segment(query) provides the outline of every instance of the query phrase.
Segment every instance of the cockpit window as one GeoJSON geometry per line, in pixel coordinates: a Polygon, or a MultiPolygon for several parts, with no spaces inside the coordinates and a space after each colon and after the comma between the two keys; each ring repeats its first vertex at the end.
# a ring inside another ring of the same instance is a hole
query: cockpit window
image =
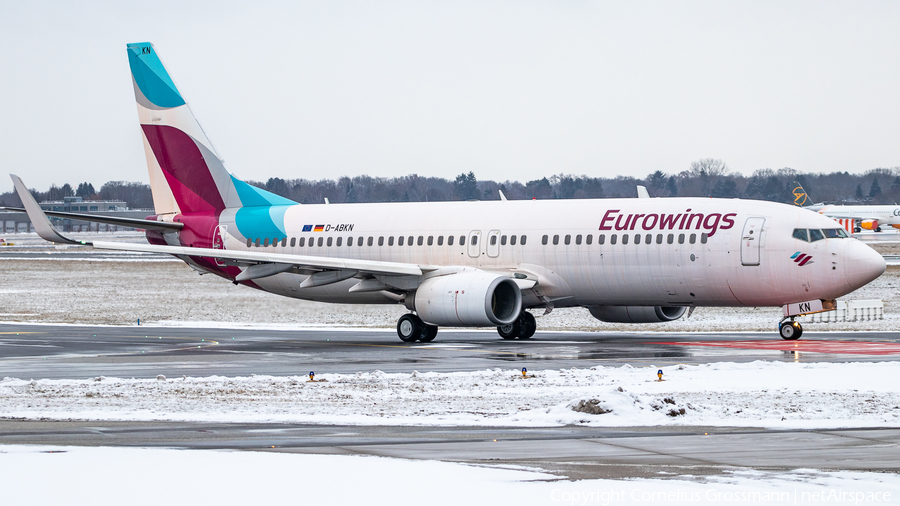
{"type": "Polygon", "coordinates": [[[835,228],[833,229],[794,229],[792,236],[793,238],[809,242],[813,242],[827,238],[847,238],[851,236],[842,228],[835,228]]]}
{"type": "Polygon", "coordinates": [[[794,229],[793,234],[793,238],[808,242],[809,241],[807,229],[794,229]]]}
{"type": "Polygon", "coordinates": [[[810,236],[810,242],[814,242],[825,238],[821,230],[817,229],[811,229],[809,230],[810,236]]]}
{"type": "Polygon", "coordinates": [[[826,238],[847,238],[848,236],[847,232],[841,228],[836,228],[834,229],[823,229],[822,231],[825,235],[826,238]]]}

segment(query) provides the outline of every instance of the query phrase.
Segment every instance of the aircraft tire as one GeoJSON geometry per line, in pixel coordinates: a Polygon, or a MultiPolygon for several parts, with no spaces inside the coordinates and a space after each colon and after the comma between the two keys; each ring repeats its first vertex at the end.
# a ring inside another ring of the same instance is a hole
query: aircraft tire
{"type": "Polygon", "coordinates": [[[423,329],[421,334],[418,340],[421,342],[430,342],[434,340],[438,332],[438,326],[434,325],[423,324],[423,329]]]}
{"type": "Polygon", "coordinates": [[[536,322],[534,316],[530,312],[524,311],[517,320],[517,323],[520,323],[520,331],[517,337],[521,340],[530,339],[536,331],[536,322]]]}
{"type": "Polygon", "coordinates": [[[781,336],[784,340],[795,340],[799,339],[802,334],[802,326],[798,322],[792,321],[794,322],[783,322],[779,327],[779,332],[781,336]]]}
{"type": "Polygon", "coordinates": [[[520,328],[518,324],[519,320],[517,320],[510,324],[497,327],[498,334],[505,340],[512,340],[516,338],[520,332],[520,328]]]}
{"type": "Polygon", "coordinates": [[[425,329],[425,324],[419,317],[411,313],[401,316],[397,325],[397,331],[398,335],[402,341],[411,343],[420,339],[424,333],[425,329]]]}

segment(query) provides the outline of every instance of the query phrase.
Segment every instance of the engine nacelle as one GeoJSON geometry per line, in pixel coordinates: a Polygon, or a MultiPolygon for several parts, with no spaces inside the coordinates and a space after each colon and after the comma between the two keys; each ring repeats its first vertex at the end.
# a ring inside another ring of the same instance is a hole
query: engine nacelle
{"type": "Polygon", "coordinates": [[[440,276],[425,280],[416,290],[412,306],[422,320],[428,323],[441,326],[497,326],[511,324],[519,315],[522,308],[522,295],[516,283],[509,277],[478,270],[440,276]]]}
{"type": "Polygon", "coordinates": [[[612,323],[656,323],[672,321],[682,317],[686,311],[686,307],[676,306],[591,306],[589,309],[592,316],[601,321],[612,323]]]}
{"type": "Polygon", "coordinates": [[[862,229],[871,230],[876,230],[879,228],[879,224],[878,220],[864,220],[860,222],[860,226],[862,229]]]}

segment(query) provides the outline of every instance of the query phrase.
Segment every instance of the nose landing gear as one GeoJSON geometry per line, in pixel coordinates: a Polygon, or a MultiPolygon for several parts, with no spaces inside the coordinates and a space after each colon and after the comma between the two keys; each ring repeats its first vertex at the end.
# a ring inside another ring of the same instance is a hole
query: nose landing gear
{"type": "Polygon", "coordinates": [[[497,328],[499,334],[503,339],[512,340],[517,338],[521,340],[528,339],[533,336],[536,330],[536,322],[534,316],[529,312],[523,310],[517,319],[513,322],[507,325],[499,326],[497,328]]]}
{"type": "Polygon", "coordinates": [[[779,324],[779,333],[784,340],[796,340],[800,338],[803,332],[802,327],[799,322],[797,322],[792,319],[789,321],[784,321],[779,324]]]}

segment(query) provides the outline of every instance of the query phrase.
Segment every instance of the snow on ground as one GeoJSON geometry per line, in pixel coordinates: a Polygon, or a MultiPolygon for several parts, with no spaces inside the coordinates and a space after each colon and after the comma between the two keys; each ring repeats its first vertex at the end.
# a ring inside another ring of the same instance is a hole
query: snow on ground
{"type": "MultiPolygon", "coordinates": [[[[42,241],[34,233],[4,236],[18,245],[0,249],[6,255],[0,259],[0,322],[24,322],[132,325],[140,318],[144,324],[185,325],[213,322],[238,325],[255,324],[298,328],[315,327],[345,327],[394,328],[398,318],[408,311],[401,305],[347,305],[319,303],[287,298],[232,284],[211,274],[202,276],[174,257],[164,256],[104,253],[91,260],[91,248],[54,246],[42,241]],[[47,252],[47,257],[41,260],[11,256],[17,251],[24,253],[47,252]]],[[[559,308],[544,317],[540,309],[534,311],[538,321],[538,330],[617,331],[774,331],[782,316],[780,308],[698,308],[691,317],[664,324],[629,325],[598,322],[583,308],[559,308]]],[[[890,266],[884,276],[842,299],[883,299],[885,303],[885,320],[842,323],[803,323],[806,331],[831,330],[892,330],[900,327],[900,266],[890,266]]],[[[120,233],[115,236],[103,235],[104,240],[144,241],[137,233],[120,233]]],[[[894,243],[874,244],[886,249],[894,243]]]]}
{"type": "Polygon", "coordinates": [[[751,362],[662,367],[665,381],[657,381],[656,368],[604,367],[540,371],[525,379],[518,371],[498,369],[455,373],[396,373],[318,374],[314,383],[304,376],[284,377],[261,376],[152,379],[127,379],[100,377],[89,380],[27,380],[4,378],[0,383],[0,418],[103,420],[156,420],[396,425],[463,425],[546,426],[572,424],[615,426],[703,425],[784,428],[892,427],[900,425],[900,396],[893,379],[900,376],[900,362],[860,363],[787,363],[751,362]],[[594,414],[572,410],[582,400],[605,414],[594,414]]]}
{"type": "Polygon", "coordinates": [[[420,461],[364,456],[308,455],[285,453],[92,447],[1,446],[0,451],[0,472],[4,485],[0,494],[5,504],[22,506],[56,504],[101,506],[112,505],[275,504],[370,504],[374,505],[545,504],[571,505],[640,503],[651,504],[701,504],[734,502],[760,504],[889,504],[900,498],[900,476],[895,474],[855,472],[826,472],[804,469],[777,473],[736,469],[717,476],[694,478],[566,481],[540,471],[512,466],[482,466],[432,461],[420,461]]]}

